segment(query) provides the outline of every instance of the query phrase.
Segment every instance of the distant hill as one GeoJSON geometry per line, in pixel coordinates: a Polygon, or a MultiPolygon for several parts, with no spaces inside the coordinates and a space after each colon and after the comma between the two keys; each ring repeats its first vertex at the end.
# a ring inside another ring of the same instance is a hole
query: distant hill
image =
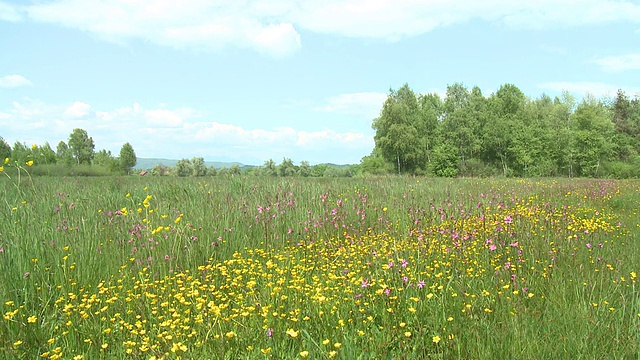
{"type": "MultiPolygon", "coordinates": [[[[150,170],[156,165],[162,164],[169,167],[174,167],[179,160],[174,159],[154,158],[137,158],[137,162],[135,168],[138,169],[150,170]]],[[[239,165],[242,169],[254,167],[250,165],[245,165],[240,163],[234,162],[225,162],[205,161],[205,165],[208,167],[212,166],[218,169],[221,168],[229,168],[234,165],[239,165]]]]}

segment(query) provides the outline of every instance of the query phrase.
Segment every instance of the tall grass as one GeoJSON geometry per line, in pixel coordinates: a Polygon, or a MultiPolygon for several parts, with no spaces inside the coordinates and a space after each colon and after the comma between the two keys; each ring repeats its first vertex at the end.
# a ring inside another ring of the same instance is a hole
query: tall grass
{"type": "Polygon", "coordinates": [[[640,303],[638,291],[640,182],[605,180],[543,180],[439,179],[388,177],[360,179],[247,178],[241,177],[192,179],[120,177],[91,178],[75,177],[60,178],[32,177],[16,186],[15,179],[0,180],[0,313],[0,353],[9,358],[195,358],[487,358],[638,358],[640,343],[640,303]]]}

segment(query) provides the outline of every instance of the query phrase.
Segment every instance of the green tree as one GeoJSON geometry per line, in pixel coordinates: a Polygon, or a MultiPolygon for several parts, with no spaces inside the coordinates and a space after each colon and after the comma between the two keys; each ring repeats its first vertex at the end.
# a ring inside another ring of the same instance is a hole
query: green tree
{"type": "Polygon", "coordinates": [[[283,159],[282,163],[278,166],[278,175],[284,177],[291,176],[295,175],[295,174],[297,170],[291,159],[287,158],[283,158],[283,159]]]}
{"type": "Polygon", "coordinates": [[[11,148],[9,144],[0,136],[0,161],[4,161],[5,158],[10,158],[11,156],[11,148]]]}
{"type": "Polygon", "coordinates": [[[278,175],[278,171],[277,166],[273,159],[268,159],[270,160],[265,161],[262,167],[261,172],[262,174],[266,176],[270,176],[274,177],[278,175]]]}
{"type": "Polygon", "coordinates": [[[119,164],[118,160],[114,158],[110,150],[103,149],[99,151],[94,154],[93,163],[92,165],[96,166],[100,166],[105,168],[112,172],[117,172],[118,170],[119,164]]]}
{"type": "Polygon", "coordinates": [[[207,170],[204,159],[201,157],[194,157],[191,161],[192,175],[197,177],[204,176],[207,174],[207,170]]]}
{"type": "Polygon", "coordinates": [[[56,154],[53,150],[48,142],[45,142],[42,146],[38,146],[35,151],[36,161],[39,164],[53,164],[57,162],[57,158],[56,154]]]}
{"type": "Polygon", "coordinates": [[[151,175],[156,176],[165,176],[170,174],[170,168],[167,166],[163,164],[157,164],[156,166],[155,164],[151,170],[151,175]]]}
{"type": "Polygon", "coordinates": [[[20,164],[24,164],[31,156],[31,149],[23,143],[16,141],[13,146],[11,152],[11,160],[18,162],[20,164]]]}
{"type": "Polygon", "coordinates": [[[184,177],[193,175],[193,169],[191,163],[189,159],[180,159],[176,164],[175,169],[175,175],[180,177],[184,177]]]}
{"type": "Polygon", "coordinates": [[[311,167],[308,161],[301,161],[300,164],[298,171],[298,175],[303,177],[307,177],[311,176],[311,167]]]}
{"type": "Polygon", "coordinates": [[[131,170],[137,163],[137,158],[134,150],[130,143],[126,142],[121,148],[119,155],[119,162],[122,169],[126,174],[129,174],[131,170]]]}
{"type": "Polygon", "coordinates": [[[232,176],[238,176],[242,175],[242,170],[239,164],[233,164],[229,169],[229,174],[232,176]]]}
{"type": "Polygon", "coordinates": [[[396,164],[398,173],[406,172],[411,173],[416,171],[421,159],[427,158],[420,143],[420,135],[418,129],[420,121],[418,102],[414,92],[406,84],[396,91],[392,89],[383,106],[380,116],[373,121],[372,128],[377,131],[374,137],[376,147],[380,150],[382,155],[386,160],[396,164]]]}
{"type": "Polygon", "coordinates": [[[62,164],[69,165],[73,164],[73,156],[71,151],[68,146],[64,141],[60,141],[57,146],[56,150],[57,162],[62,164]]]}
{"type": "Polygon", "coordinates": [[[86,130],[77,128],[76,127],[70,135],[68,142],[68,146],[74,159],[75,159],[77,164],[91,164],[94,154],[94,150],[95,146],[92,138],[88,136],[86,130]]]}
{"type": "Polygon", "coordinates": [[[595,177],[600,175],[600,168],[603,162],[611,159],[613,154],[614,145],[611,141],[615,131],[615,126],[608,115],[602,102],[592,97],[586,97],[577,108],[573,115],[575,123],[575,129],[574,142],[576,150],[575,161],[580,175],[584,176],[595,177]]]}

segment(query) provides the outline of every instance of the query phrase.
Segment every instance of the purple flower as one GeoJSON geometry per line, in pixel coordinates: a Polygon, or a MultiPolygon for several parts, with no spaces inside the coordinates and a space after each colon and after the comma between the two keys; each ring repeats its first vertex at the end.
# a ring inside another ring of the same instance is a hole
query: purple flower
{"type": "Polygon", "coordinates": [[[402,258],[401,263],[402,268],[406,268],[408,266],[408,262],[404,259],[403,260],[402,258]]]}
{"type": "Polygon", "coordinates": [[[421,289],[425,286],[425,282],[422,280],[421,280],[417,283],[417,287],[421,289]]]}
{"type": "Polygon", "coordinates": [[[504,218],[504,222],[507,224],[511,224],[513,220],[512,216],[510,215],[509,215],[504,218]]]}

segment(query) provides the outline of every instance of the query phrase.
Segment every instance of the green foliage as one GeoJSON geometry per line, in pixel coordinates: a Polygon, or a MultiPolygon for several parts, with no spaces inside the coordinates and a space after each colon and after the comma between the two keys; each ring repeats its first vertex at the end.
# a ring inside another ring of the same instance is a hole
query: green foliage
{"type": "Polygon", "coordinates": [[[2,161],[6,158],[12,157],[11,156],[11,148],[9,144],[0,136],[0,161],[2,161]]]}
{"type": "Polygon", "coordinates": [[[125,173],[129,174],[131,170],[137,163],[137,158],[134,150],[132,146],[128,141],[122,147],[120,151],[118,160],[120,165],[122,169],[125,173]]]}
{"type": "Polygon", "coordinates": [[[438,145],[434,148],[430,165],[430,169],[433,174],[440,177],[456,177],[458,174],[458,165],[459,159],[456,148],[452,145],[444,143],[438,145]]]}
{"type": "Polygon", "coordinates": [[[91,164],[94,154],[94,150],[95,146],[92,138],[88,136],[86,130],[78,128],[75,128],[69,137],[68,143],[68,147],[72,155],[75,160],[76,164],[91,164]]]}
{"type": "Polygon", "coordinates": [[[179,177],[193,176],[194,172],[192,165],[189,159],[181,159],[176,163],[175,170],[175,175],[179,177]]]}
{"type": "MultiPolygon", "coordinates": [[[[204,158],[200,157],[193,157],[191,161],[192,175],[198,177],[207,175],[207,169],[204,160],[204,158]]],[[[180,170],[177,171],[180,172],[180,170]]]]}
{"type": "Polygon", "coordinates": [[[512,84],[504,84],[493,94],[486,99],[476,85],[470,92],[461,82],[448,86],[443,101],[435,94],[416,96],[406,83],[397,91],[392,89],[382,107],[379,117],[373,120],[375,147],[371,155],[361,160],[362,173],[380,173],[384,163],[393,164],[398,173],[420,174],[425,169],[436,176],[486,176],[493,175],[531,177],[550,176],[619,177],[633,172],[621,170],[620,162],[630,164],[640,153],[640,99],[629,100],[623,92],[619,91],[615,100],[609,106],[602,101],[587,97],[577,106],[574,98],[566,92],[554,99],[544,94],[536,100],[528,99],[519,88],[512,84]]]}
{"type": "Polygon", "coordinates": [[[292,176],[296,174],[298,169],[297,168],[293,163],[291,159],[287,158],[283,158],[283,160],[279,166],[278,164],[277,172],[278,170],[278,175],[282,177],[292,176]]]}

